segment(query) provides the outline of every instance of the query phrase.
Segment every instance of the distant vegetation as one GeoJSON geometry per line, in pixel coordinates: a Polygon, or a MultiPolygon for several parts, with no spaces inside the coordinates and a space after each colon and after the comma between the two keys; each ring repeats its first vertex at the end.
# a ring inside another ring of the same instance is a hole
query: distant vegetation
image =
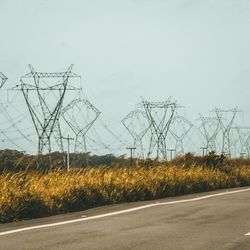
{"type": "MultiPolygon", "coordinates": [[[[0,150],[0,173],[5,171],[18,172],[35,170],[33,171],[45,172],[52,169],[65,169],[66,154],[55,152],[51,153],[50,156],[46,155],[41,156],[39,168],[37,168],[37,156],[27,154],[21,151],[5,149],[6,150],[0,150]]],[[[250,158],[235,158],[229,159],[222,155],[218,155],[211,151],[209,154],[203,157],[201,156],[196,156],[190,153],[184,154],[186,155],[176,157],[171,161],[163,162],[165,161],[158,161],[149,159],[145,160],[137,159],[133,159],[133,165],[146,167],[159,165],[191,166],[195,165],[218,168],[230,166],[240,166],[245,165],[250,166],[250,158]]],[[[97,166],[130,166],[130,160],[123,155],[117,157],[111,154],[101,155],[92,155],[89,153],[70,153],[70,165],[74,168],[83,168],[97,166]]]]}
{"type": "MultiPolygon", "coordinates": [[[[16,150],[11,150],[7,149],[5,150],[0,150],[0,174],[4,171],[10,171],[15,172],[31,170],[46,171],[52,168],[55,169],[65,169],[66,154],[61,153],[57,152],[54,152],[49,155],[45,155],[41,156],[40,161],[39,168],[37,168],[37,156],[24,153],[16,150]]],[[[95,155],[91,155],[88,153],[71,153],[70,156],[70,165],[73,167],[86,168],[84,167],[103,165],[112,166],[118,164],[126,165],[127,160],[124,156],[116,157],[112,154],[100,155],[102,156],[95,155]]]]}
{"type": "Polygon", "coordinates": [[[221,188],[244,186],[250,185],[250,163],[249,159],[228,159],[223,156],[212,153],[208,156],[202,157],[195,156],[191,154],[176,158],[171,162],[166,163],[153,161],[143,161],[135,160],[135,167],[129,167],[129,160],[123,157],[115,157],[111,155],[101,157],[93,156],[92,162],[89,158],[89,163],[99,160],[99,165],[88,167],[84,166],[80,168],[82,154],[78,154],[78,161],[79,167],[72,167],[69,172],[65,171],[63,167],[44,171],[38,171],[32,168],[31,160],[34,160],[34,156],[29,156],[17,151],[5,151],[1,151],[1,155],[0,196],[0,222],[6,222],[82,210],[100,205],[134,201],[147,200],[191,193],[213,190],[221,188]],[[25,164],[30,164],[29,169],[25,168],[25,164]],[[108,161],[104,167],[102,160],[108,161]]]}

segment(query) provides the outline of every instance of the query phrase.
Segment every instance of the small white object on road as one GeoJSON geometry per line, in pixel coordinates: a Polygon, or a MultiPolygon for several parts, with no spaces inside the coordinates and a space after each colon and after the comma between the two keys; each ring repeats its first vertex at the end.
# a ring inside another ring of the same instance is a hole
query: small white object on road
{"type": "Polygon", "coordinates": [[[246,236],[250,236],[250,232],[249,232],[244,235],[246,236]]]}

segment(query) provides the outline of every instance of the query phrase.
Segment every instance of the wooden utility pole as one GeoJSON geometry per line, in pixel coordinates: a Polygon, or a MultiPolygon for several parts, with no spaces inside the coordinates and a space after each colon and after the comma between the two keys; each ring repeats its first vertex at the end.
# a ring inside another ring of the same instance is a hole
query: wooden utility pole
{"type": "Polygon", "coordinates": [[[126,149],[130,150],[130,165],[132,168],[133,164],[133,153],[136,148],[137,147],[127,147],[126,149]]]}
{"type": "Polygon", "coordinates": [[[70,166],[69,151],[69,144],[70,140],[74,140],[74,138],[70,138],[69,135],[67,137],[63,137],[61,138],[67,140],[67,171],[69,171],[70,166]]]}
{"type": "Polygon", "coordinates": [[[177,151],[175,150],[177,149],[167,149],[167,151],[170,151],[170,158],[171,162],[173,158],[173,152],[177,151]]]}
{"type": "Polygon", "coordinates": [[[204,158],[205,155],[205,150],[207,150],[207,147],[203,147],[199,148],[202,149],[202,154],[204,158]]]}

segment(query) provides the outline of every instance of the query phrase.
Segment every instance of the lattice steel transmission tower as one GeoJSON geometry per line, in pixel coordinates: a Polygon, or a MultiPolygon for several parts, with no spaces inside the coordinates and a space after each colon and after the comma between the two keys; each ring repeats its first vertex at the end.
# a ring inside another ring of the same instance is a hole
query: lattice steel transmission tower
{"type": "Polygon", "coordinates": [[[199,129],[201,133],[204,137],[206,141],[206,154],[213,151],[216,152],[216,138],[219,132],[220,126],[219,122],[217,118],[218,117],[205,117],[201,115],[200,114],[201,125],[199,128],[199,129]]]}
{"type": "Polygon", "coordinates": [[[237,131],[239,137],[240,145],[240,156],[244,157],[246,155],[249,159],[250,155],[250,127],[242,126],[236,126],[235,128],[237,131]]]}
{"type": "Polygon", "coordinates": [[[87,150],[86,142],[85,138],[86,134],[101,113],[98,109],[91,104],[87,99],[78,98],[69,103],[66,107],[62,109],[62,116],[63,118],[74,134],[75,138],[74,148],[74,152],[78,152],[83,148],[86,154],[87,150]]]}
{"type": "Polygon", "coordinates": [[[156,159],[160,159],[167,160],[167,156],[166,139],[169,129],[171,122],[177,107],[177,103],[170,100],[172,99],[170,97],[167,101],[159,102],[152,102],[143,100],[142,105],[146,113],[146,114],[150,128],[151,134],[149,149],[149,151],[147,156],[149,159],[152,155],[154,150],[156,150],[156,159]]]}
{"type": "Polygon", "coordinates": [[[141,155],[143,159],[144,157],[144,152],[143,141],[142,143],[143,138],[149,130],[150,126],[148,123],[147,118],[145,111],[137,109],[132,111],[122,119],[122,123],[132,137],[133,139],[133,148],[139,149],[140,153],[139,154],[139,158],[141,155]]]}
{"type": "MultiPolygon", "coordinates": [[[[13,90],[20,90],[22,92],[38,137],[38,157],[43,154],[47,154],[51,152],[52,148],[52,139],[54,140],[61,151],[63,152],[63,145],[60,125],[59,120],[63,103],[65,96],[67,90],[78,90],[80,89],[69,85],[70,78],[76,78],[80,79],[80,76],[72,72],[72,65],[64,72],[54,72],[52,73],[38,72],[29,64],[30,72],[21,77],[21,84],[13,88],[13,90]]],[[[38,164],[39,166],[39,159],[38,164]]]]}
{"type": "Polygon", "coordinates": [[[230,133],[231,129],[237,112],[239,112],[238,108],[231,109],[227,110],[224,110],[216,108],[214,111],[216,115],[222,131],[222,151],[221,153],[226,155],[231,156],[230,133]],[[226,115],[230,115],[229,119],[226,119],[226,115]]]}
{"type": "Polygon", "coordinates": [[[173,117],[169,130],[172,136],[174,137],[175,141],[175,154],[178,155],[184,154],[183,140],[189,132],[193,126],[193,124],[187,119],[183,116],[178,115],[173,117]]]}
{"type": "MultiPolygon", "coordinates": [[[[4,84],[7,80],[8,79],[4,74],[0,72],[0,90],[2,88],[4,84]]],[[[2,109],[3,104],[1,103],[0,104],[2,109]]]]}
{"type": "Polygon", "coordinates": [[[0,74],[0,88],[2,88],[2,87],[7,80],[8,79],[1,71],[0,74]]]}

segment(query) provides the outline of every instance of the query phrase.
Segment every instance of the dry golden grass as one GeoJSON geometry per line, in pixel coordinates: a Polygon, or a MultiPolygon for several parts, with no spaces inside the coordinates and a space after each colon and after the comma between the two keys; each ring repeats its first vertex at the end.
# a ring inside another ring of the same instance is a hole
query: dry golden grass
{"type": "Polygon", "coordinates": [[[54,170],[44,174],[35,172],[15,173],[3,173],[0,177],[0,222],[6,222],[28,218],[32,218],[73,211],[81,210],[100,205],[114,203],[129,201],[147,200],[177,195],[218,189],[223,188],[250,185],[250,170],[249,166],[236,167],[225,170],[213,169],[195,166],[187,168],[172,166],[136,167],[132,168],[124,167],[107,167],[103,166],[84,169],[72,169],[68,172],[60,170],[54,170]]]}

